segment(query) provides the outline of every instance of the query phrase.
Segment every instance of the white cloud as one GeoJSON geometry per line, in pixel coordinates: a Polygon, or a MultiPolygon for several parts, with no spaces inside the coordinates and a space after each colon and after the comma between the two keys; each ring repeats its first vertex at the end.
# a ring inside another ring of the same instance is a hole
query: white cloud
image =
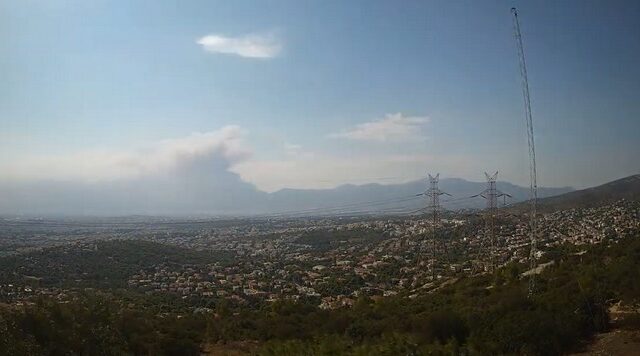
{"type": "Polygon", "coordinates": [[[231,37],[218,34],[211,34],[198,39],[197,42],[206,51],[214,53],[219,53],[237,55],[242,57],[251,58],[267,59],[276,57],[282,51],[282,44],[280,40],[276,35],[272,34],[252,34],[235,37],[231,37]]]}
{"type": "Polygon", "coordinates": [[[303,152],[303,149],[301,145],[285,142],[283,145],[284,153],[287,155],[298,155],[303,152]]]}
{"type": "Polygon", "coordinates": [[[388,114],[382,119],[356,125],[354,128],[329,135],[329,137],[336,138],[344,138],[353,140],[370,141],[380,141],[401,140],[411,138],[419,137],[421,133],[421,127],[430,121],[428,117],[413,117],[403,116],[401,112],[394,114],[388,114]]]}
{"type": "Polygon", "coordinates": [[[196,159],[216,156],[221,158],[230,164],[238,162],[250,156],[250,152],[245,142],[245,132],[239,126],[226,126],[218,130],[201,133],[194,133],[188,136],[180,138],[163,140],[150,145],[146,148],[128,151],[101,151],[73,153],[67,155],[24,157],[19,160],[3,163],[0,172],[4,173],[0,178],[6,180],[38,180],[103,181],[136,178],[170,171],[196,159]]]}

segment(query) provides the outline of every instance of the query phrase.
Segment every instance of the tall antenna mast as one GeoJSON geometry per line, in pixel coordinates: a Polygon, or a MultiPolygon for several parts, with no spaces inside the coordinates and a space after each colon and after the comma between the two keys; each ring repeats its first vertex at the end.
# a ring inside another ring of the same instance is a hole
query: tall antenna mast
{"type": "MultiPolygon", "coordinates": [[[[515,7],[511,9],[513,17],[514,34],[516,42],[519,61],[522,86],[522,90],[524,101],[525,116],[527,131],[529,155],[530,181],[530,230],[531,236],[530,265],[531,269],[536,268],[537,264],[536,260],[537,240],[537,179],[535,149],[534,137],[528,79],[522,38],[520,28],[517,9],[515,7]]],[[[535,288],[535,273],[531,273],[529,281],[529,296],[533,295],[535,288]]]]}

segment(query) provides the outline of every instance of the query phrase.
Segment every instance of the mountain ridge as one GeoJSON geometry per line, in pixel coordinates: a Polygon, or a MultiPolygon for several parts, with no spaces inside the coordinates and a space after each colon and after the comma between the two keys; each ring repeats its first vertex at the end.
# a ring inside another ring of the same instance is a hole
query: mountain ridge
{"type": "MultiPolygon", "coordinates": [[[[361,185],[345,184],[333,188],[315,189],[300,189],[284,188],[268,195],[268,209],[275,212],[311,209],[321,210],[343,205],[354,205],[363,204],[362,208],[358,209],[354,208],[338,212],[347,212],[370,213],[401,209],[412,210],[425,207],[425,198],[418,197],[410,201],[391,202],[387,204],[379,204],[369,207],[364,203],[375,201],[408,199],[427,190],[428,184],[426,179],[394,184],[369,183],[361,185]]],[[[469,197],[479,193],[486,189],[486,182],[474,182],[460,178],[452,177],[440,179],[440,189],[452,195],[450,199],[442,198],[442,205],[446,208],[454,209],[463,208],[481,208],[486,204],[483,198],[470,199],[469,197]],[[447,202],[455,198],[456,202],[447,202]]],[[[509,203],[527,200],[529,196],[529,188],[519,186],[508,182],[500,181],[496,183],[498,189],[512,196],[509,203]]],[[[552,188],[542,187],[538,189],[541,196],[551,196],[568,192],[574,189],[570,187],[558,187],[552,188]]]]}
{"type": "MultiPolygon", "coordinates": [[[[640,174],[636,174],[621,178],[596,186],[583,189],[577,190],[554,196],[546,197],[538,200],[538,210],[542,212],[550,212],[573,208],[585,208],[594,207],[611,203],[623,199],[634,201],[640,200],[640,174]]],[[[514,210],[524,210],[529,206],[523,202],[514,206],[514,210]]]]}

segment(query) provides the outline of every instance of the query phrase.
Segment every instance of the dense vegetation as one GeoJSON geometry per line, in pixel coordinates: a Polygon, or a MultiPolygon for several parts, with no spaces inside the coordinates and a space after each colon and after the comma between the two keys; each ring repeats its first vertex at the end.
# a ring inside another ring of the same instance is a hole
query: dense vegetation
{"type": "Polygon", "coordinates": [[[376,300],[360,298],[352,308],[325,311],[303,301],[297,303],[281,302],[250,308],[220,302],[211,313],[186,313],[175,310],[161,313],[142,296],[93,293],[81,296],[71,303],[63,304],[44,299],[34,305],[20,308],[4,308],[0,314],[0,349],[7,354],[105,354],[172,355],[197,354],[203,344],[229,344],[250,340],[256,341],[253,353],[265,355],[360,355],[379,354],[384,355],[459,354],[482,355],[505,354],[556,355],[574,350],[595,333],[606,329],[608,325],[606,307],[618,299],[630,303],[640,301],[640,239],[635,238],[604,245],[590,247],[587,254],[576,254],[577,250],[570,246],[559,248],[550,255],[556,262],[537,277],[537,292],[531,299],[527,295],[527,281],[518,278],[524,267],[516,264],[509,265],[490,276],[463,279],[434,293],[411,299],[401,296],[376,300]]]}
{"type": "Polygon", "coordinates": [[[191,315],[185,319],[173,314],[156,314],[123,305],[106,296],[100,295],[86,295],[70,303],[61,303],[51,300],[40,300],[34,305],[21,310],[5,308],[0,313],[0,355],[120,355],[133,354],[142,355],[199,355],[200,346],[206,327],[206,319],[200,315],[191,315]]]}
{"type": "Polygon", "coordinates": [[[95,246],[80,248],[57,247],[21,255],[8,256],[0,258],[0,282],[10,283],[28,276],[31,282],[38,281],[39,285],[66,287],[76,286],[87,287],[126,287],[127,280],[133,274],[141,270],[161,263],[190,264],[194,265],[228,261],[232,257],[227,253],[198,251],[146,241],[135,240],[114,240],[97,242],[95,246]]]}

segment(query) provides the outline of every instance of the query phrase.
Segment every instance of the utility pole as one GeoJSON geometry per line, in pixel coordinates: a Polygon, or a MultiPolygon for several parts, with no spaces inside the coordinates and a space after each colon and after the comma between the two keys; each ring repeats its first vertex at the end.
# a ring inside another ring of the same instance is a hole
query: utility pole
{"type": "MultiPolygon", "coordinates": [[[[513,17],[513,27],[519,61],[522,91],[524,102],[525,118],[527,130],[530,176],[530,238],[531,242],[530,257],[530,267],[533,271],[537,266],[536,256],[537,248],[537,175],[534,136],[528,80],[524,50],[517,9],[515,7],[511,9],[513,17]]],[[[535,290],[535,273],[530,274],[528,293],[531,297],[535,290]]]]}
{"type": "Polygon", "coordinates": [[[429,208],[432,214],[432,280],[435,280],[436,248],[436,234],[437,228],[440,223],[440,210],[441,208],[439,198],[441,195],[445,195],[452,196],[445,192],[441,191],[438,187],[439,177],[439,173],[435,175],[435,177],[428,173],[429,181],[429,189],[424,193],[429,199],[429,208]]]}
{"type": "Polygon", "coordinates": [[[490,254],[490,270],[493,272],[495,268],[494,258],[495,254],[495,236],[494,232],[495,218],[498,198],[502,196],[507,196],[511,197],[509,194],[503,193],[496,189],[496,184],[498,172],[497,170],[492,176],[485,172],[485,176],[487,180],[487,188],[482,192],[472,197],[476,197],[479,196],[485,198],[487,203],[486,208],[485,230],[489,233],[491,247],[490,254]]]}

